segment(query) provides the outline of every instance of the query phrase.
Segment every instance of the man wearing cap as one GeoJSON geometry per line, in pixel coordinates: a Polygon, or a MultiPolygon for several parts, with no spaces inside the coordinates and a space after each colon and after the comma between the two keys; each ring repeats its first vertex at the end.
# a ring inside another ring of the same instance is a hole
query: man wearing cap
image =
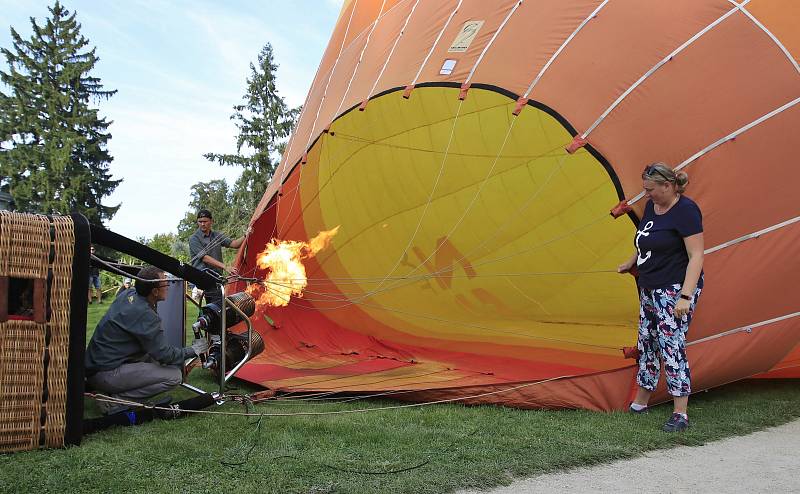
{"type": "MultiPolygon", "coordinates": [[[[245,236],[232,240],[226,235],[212,229],[213,219],[211,212],[206,209],[201,209],[197,215],[198,230],[189,238],[189,246],[192,265],[198,269],[210,269],[221,275],[226,271],[231,274],[238,274],[235,268],[231,266],[226,266],[223,262],[222,247],[237,249],[243,244],[245,236]]],[[[222,294],[219,288],[205,291],[206,303],[222,303],[222,294]]]]}

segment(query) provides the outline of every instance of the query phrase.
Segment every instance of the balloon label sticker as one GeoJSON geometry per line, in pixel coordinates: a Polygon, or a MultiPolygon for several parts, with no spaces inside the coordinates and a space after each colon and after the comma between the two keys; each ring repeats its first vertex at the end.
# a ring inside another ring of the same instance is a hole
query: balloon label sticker
{"type": "Polygon", "coordinates": [[[469,47],[475,38],[478,32],[484,23],[484,20],[478,21],[469,21],[464,24],[449,48],[447,52],[465,52],[469,47]]]}
{"type": "Polygon", "coordinates": [[[454,68],[456,64],[456,60],[452,59],[446,59],[443,63],[441,68],[439,72],[440,75],[450,75],[453,71],[454,68]]]}

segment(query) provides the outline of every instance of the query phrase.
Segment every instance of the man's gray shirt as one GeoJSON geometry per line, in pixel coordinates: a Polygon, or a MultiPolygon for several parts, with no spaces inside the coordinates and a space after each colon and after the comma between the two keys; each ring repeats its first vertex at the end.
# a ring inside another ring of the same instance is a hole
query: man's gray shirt
{"type": "Polygon", "coordinates": [[[214,266],[209,265],[201,260],[206,254],[220,262],[223,260],[222,251],[222,247],[229,247],[232,241],[229,237],[222,233],[211,230],[208,235],[204,235],[202,231],[198,228],[194,234],[189,239],[189,245],[191,261],[192,266],[200,270],[207,268],[221,274],[222,270],[214,266]]]}
{"type": "Polygon", "coordinates": [[[114,301],[105,315],[98,324],[87,349],[85,364],[87,371],[94,372],[116,369],[125,363],[140,361],[146,354],[157,362],[167,365],[182,365],[186,359],[196,356],[192,347],[179,348],[168,344],[162,328],[161,321],[154,307],[150,306],[146,298],[138,294],[134,287],[121,292],[114,301]]]}

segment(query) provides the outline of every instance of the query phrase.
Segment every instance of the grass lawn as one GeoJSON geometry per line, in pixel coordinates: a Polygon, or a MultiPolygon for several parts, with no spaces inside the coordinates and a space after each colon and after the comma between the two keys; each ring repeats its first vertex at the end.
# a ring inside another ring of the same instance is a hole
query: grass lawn
{"type": "MultiPolygon", "coordinates": [[[[659,429],[671,412],[671,406],[658,406],[645,416],[581,411],[529,411],[490,406],[468,407],[455,404],[339,415],[249,418],[226,416],[199,415],[173,421],[156,421],[136,427],[116,428],[85,437],[81,447],[0,455],[0,492],[314,492],[444,492],[467,487],[489,487],[507,483],[513,478],[636,456],[646,451],[678,445],[694,445],[779,424],[800,417],[800,388],[797,381],[744,381],[693,396],[690,402],[691,429],[683,434],[665,434],[659,429]]],[[[264,413],[361,409],[397,404],[383,399],[336,403],[290,401],[259,404],[255,410],[264,413]]],[[[215,384],[205,371],[196,369],[189,378],[193,384],[213,391],[215,384]]],[[[213,410],[244,411],[240,405],[228,404],[213,410]]],[[[91,306],[89,320],[98,320],[101,307],[91,306]]],[[[180,399],[182,391],[171,394],[180,399]]]]}

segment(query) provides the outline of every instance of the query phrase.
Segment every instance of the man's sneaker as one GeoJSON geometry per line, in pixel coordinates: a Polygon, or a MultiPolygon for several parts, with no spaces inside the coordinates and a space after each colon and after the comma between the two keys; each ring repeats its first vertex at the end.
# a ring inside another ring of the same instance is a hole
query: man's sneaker
{"type": "MultiPolygon", "coordinates": [[[[95,401],[98,408],[102,415],[106,416],[111,415],[118,413],[122,411],[126,411],[130,408],[128,405],[117,403],[118,402],[107,401],[103,398],[99,398],[95,401]]],[[[111,395],[110,398],[118,398],[115,396],[111,395]]]]}
{"type": "Polygon", "coordinates": [[[645,406],[646,407],[637,410],[631,405],[633,405],[632,403],[629,407],[629,413],[636,414],[648,414],[649,412],[649,407],[645,406]]]}
{"type": "Polygon", "coordinates": [[[679,413],[673,413],[671,417],[665,424],[662,429],[663,431],[668,432],[678,432],[686,430],[689,426],[689,420],[679,413]]]}
{"type": "Polygon", "coordinates": [[[122,412],[126,412],[130,410],[130,406],[125,404],[112,403],[108,402],[102,402],[98,401],[98,407],[103,415],[106,416],[113,415],[122,412]]]}

